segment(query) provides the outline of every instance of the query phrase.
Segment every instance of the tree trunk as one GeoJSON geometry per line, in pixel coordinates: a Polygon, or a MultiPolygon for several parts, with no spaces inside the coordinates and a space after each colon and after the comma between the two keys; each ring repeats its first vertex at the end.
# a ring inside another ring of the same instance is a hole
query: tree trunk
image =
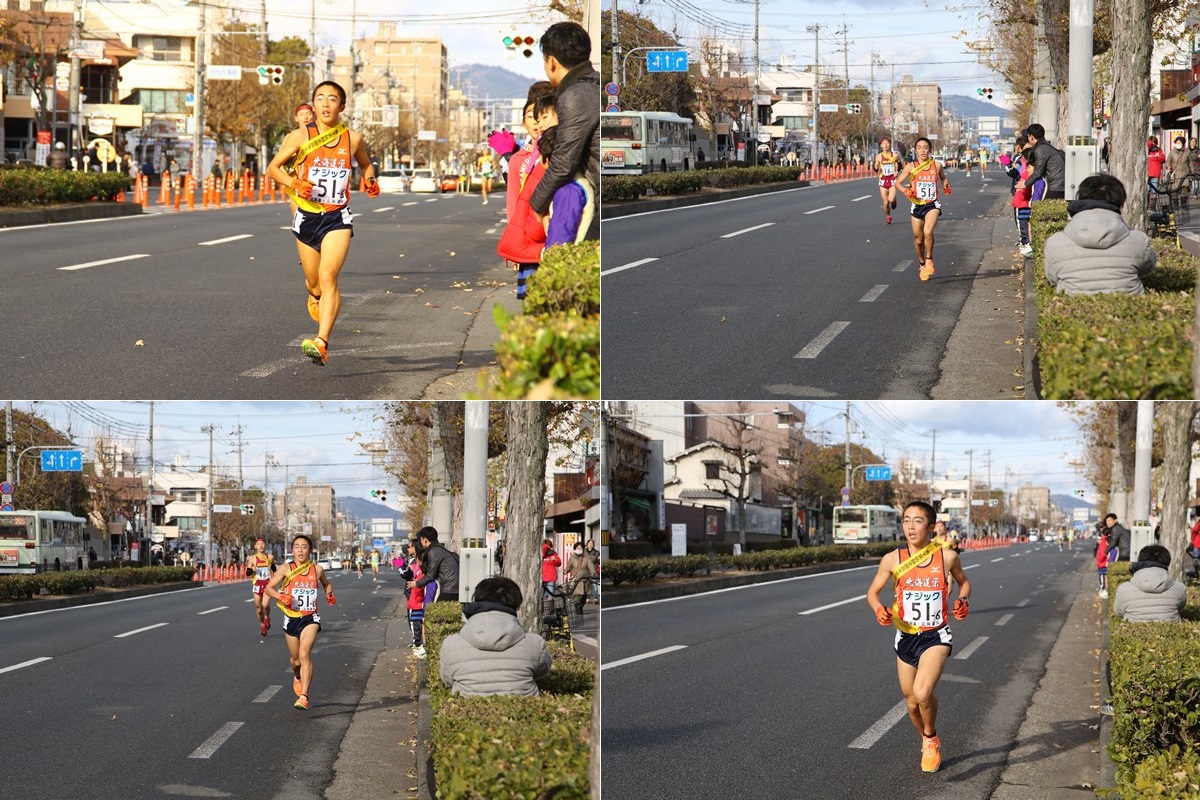
{"type": "Polygon", "coordinates": [[[452,504],[452,535],[444,539],[445,544],[450,550],[458,552],[459,542],[464,535],[464,512],[462,496],[464,476],[464,455],[463,450],[465,418],[465,404],[461,401],[438,401],[437,406],[438,429],[452,504]]]}
{"type": "MultiPolygon", "coordinates": [[[[1172,559],[1168,575],[1177,580],[1182,580],[1185,564],[1190,560],[1185,556],[1191,535],[1186,521],[1189,496],[1189,474],[1192,458],[1192,449],[1195,438],[1193,427],[1197,404],[1191,401],[1158,402],[1156,410],[1162,422],[1163,450],[1163,491],[1161,527],[1159,543],[1171,553],[1172,559]]],[[[1130,554],[1136,560],[1137,554],[1130,554]]]]}
{"type": "Polygon", "coordinates": [[[540,546],[543,536],[545,505],[545,472],[548,453],[547,407],[545,402],[508,402],[506,409],[508,428],[508,505],[506,521],[506,544],[504,573],[518,583],[524,598],[518,617],[526,630],[538,631],[541,588],[541,559],[540,546]]]}
{"type": "MultiPolygon", "coordinates": [[[[590,750],[589,780],[592,800],[600,800],[601,795],[601,684],[600,663],[598,658],[596,666],[594,679],[590,750]]],[[[597,636],[598,641],[600,635],[598,631],[597,636]]]]}
{"type": "Polygon", "coordinates": [[[1109,163],[1109,171],[1123,183],[1128,196],[1123,215],[1132,228],[1146,230],[1147,159],[1146,140],[1150,100],[1150,65],[1152,44],[1151,17],[1148,0],[1113,0],[1113,106],[1109,163]]]}

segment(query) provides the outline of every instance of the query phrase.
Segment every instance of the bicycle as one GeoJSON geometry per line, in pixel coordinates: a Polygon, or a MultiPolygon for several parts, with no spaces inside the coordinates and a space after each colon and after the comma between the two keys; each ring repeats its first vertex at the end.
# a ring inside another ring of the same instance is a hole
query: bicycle
{"type": "Polygon", "coordinates": [[[540,608],[541,634],[545,640],[560,639],[567,641],[570,650],[574,653],[575,647],[571,627],[579,622],[578,615],[571,600],[575,582],[561,584],[553,591],[542,595],[540,608]]]}
{"type": "Polygon", "coordinates": [[[1172,187],[1176,180],[1165,181],[1160,180],[1158,186],[1148,180],[1147,185],[1147,220],[1150,226],[1150,235],[1174,239],[1179,246],[1179,224],[1189,222],[1190,214],[1187,200],[1192,175],[1189,174],[1179,181],[1178,186],[1172,187]]]}

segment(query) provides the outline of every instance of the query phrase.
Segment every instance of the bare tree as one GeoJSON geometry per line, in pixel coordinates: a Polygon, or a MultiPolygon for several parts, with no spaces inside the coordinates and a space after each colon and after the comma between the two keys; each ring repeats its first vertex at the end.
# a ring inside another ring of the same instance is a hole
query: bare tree
{"type": "Polygon", "coordinates": [[[546,402],[509,402],[502,406],[507,417],[509,474],[506,547],[504,566],[505,573],[519,584],[524,600],[518,616],[526,630],[538,630],[541,588],[540,571],[541,562],[540,551],[545,511],[545,473],[548,450],[548,411],[546,402]]]}
{"type": "Polygon", "coordinates": [[[730,499],[735,505],[737,517],[737,530],[741,547],[745,552],[746,544],[745,518],[747,506],[753,495],[753,482],[760,472],[759,456],[762,450],[761,438],[754,428],[749,403],[742,402],[735,405],[735,411],[724,419],[731,434],[725,441],[710,440],[712,444],[721,450],[724,457],[718,467],[718,478],[705,480],[706,487],[730,499]]]}
{"type": "Polygon", "coordinates": [[[1150,63],[1153,44],[1150,0],[1113,0],[1113,104],[1111,141],[1109,153],[1109,169],[1126,187],[1128,198],[1124,209],[1126,221],[1137,230],[1145,230],[1146,189],[1148,172],[1145,143],[1146,121],[1149,115],[1150,93],[1150,63]]]}
{"type": "Polygon", "coordinates": [[[1193,401],[1156,402],[1157,415],[1161,420],[1164,457],[1163,466],[1163,494],[1160,544],[1168,549],[1173,557],[1169,572],[1172,578],[1182,581],[1185,562],[1184,554],[1189,544],[1187,513],[1189,494],[1189,478],[1193,449],[1196,440],[1195,423],[1197,403],[1193,401]]]}

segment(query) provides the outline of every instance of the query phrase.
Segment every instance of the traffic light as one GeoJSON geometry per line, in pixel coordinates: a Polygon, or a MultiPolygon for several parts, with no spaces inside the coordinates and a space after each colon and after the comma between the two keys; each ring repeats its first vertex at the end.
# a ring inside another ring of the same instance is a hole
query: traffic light
{"type": "Polygon", "coordinates": [[[528,58],[532,57],[534,53],[533,46],[537,41],[533,36],[525,35],[505,35],[502,40],[505,47],[512,53],[520,52],[524,57],[528,58]]]}
{"type": "Polygon", "coordinates": [[[993,88],[987,87],[977,88],[977,95],[989,100],[993,99],[993,88]]]}
{"type": "Polygon", "coordinates": [[[848,104],[848,109],[850,113],[857,114],[861,113],[862,109],[862,105],[858,103],[848,104]]]}
{"type": "Polygon", "coordinates": [[[257,68],[257,73],[259,77],[259,83],[264,85],[270,83],[277,85],[283,83],[284,67],[277,65],[259,65],[257,68]]]}
{"type": "Polygon", "coordinates": [[[387,489],[373,489],[370,496],[378,502],[383,503],[387,502],[387,489]]]}
{"type": "Polygon", "coordinates": [[[240,508],[242,515],[254,515],[256,510],[255,504],[241,504],[240,508]]]}

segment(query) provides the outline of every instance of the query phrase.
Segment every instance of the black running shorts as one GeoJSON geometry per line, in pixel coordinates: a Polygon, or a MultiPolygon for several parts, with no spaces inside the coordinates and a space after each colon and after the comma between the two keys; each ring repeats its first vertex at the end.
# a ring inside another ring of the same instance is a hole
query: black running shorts
{"type": "Polygon", "coordinates": [[[352,214],[348,205],[338,209],[318,214],[309,213],[299,209],[295,213],[292,228],[294,234],[299,241],[319,252],[323,238],[331,231],[343,229],[349,229],[353,237],[352,214]]]}

